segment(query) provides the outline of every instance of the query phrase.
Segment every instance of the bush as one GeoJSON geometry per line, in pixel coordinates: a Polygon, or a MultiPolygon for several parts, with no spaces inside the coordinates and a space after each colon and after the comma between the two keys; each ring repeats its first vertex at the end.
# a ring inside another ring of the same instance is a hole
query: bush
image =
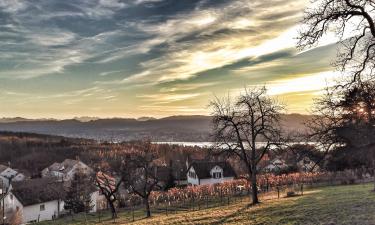
{"type": "Polygon", "coordinates": [[[298,195],[293,191],[288,191],[287,193],[287,197],[294,197],[298,195]]]}

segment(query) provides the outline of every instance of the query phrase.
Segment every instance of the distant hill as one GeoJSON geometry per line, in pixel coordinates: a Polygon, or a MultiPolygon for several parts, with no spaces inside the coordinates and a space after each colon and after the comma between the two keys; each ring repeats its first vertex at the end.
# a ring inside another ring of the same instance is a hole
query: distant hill
{"type": "MultiPolygon", "coordinates": [[[[107,119],[89,118],[79,118],[67,120],[51,120],[45,119],[39,120],[35,120],[20,118],[8,119],[0,119],[0,131],[25,132],[54,135],[79,138],[86,138],[104,141],[124,141],[135,140],[148,137],[155,141],[209,141],[211,128],[211,116],[192,115],[194,116],[172,116],[159,119],[151,118],[128,119],[120,118],[107,119]]],[[[308,115],[292,114],[282,115],[282,122],[283,126],[286,131],[292,131],[297,130],[302,132],[307,130],[303,123],[312,117],[308,115]]]]}

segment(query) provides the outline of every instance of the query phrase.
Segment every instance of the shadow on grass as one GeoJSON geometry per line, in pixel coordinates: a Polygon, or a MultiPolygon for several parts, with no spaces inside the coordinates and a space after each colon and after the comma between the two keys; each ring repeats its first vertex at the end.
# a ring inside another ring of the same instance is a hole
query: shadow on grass
{"type": "MultiPolygon", "coordinates": [[[[246,205],[235,212],[230,214],[223,217],[217,221],[211,224],[217,225],[218,224],[225,224],[230,221],[229,220],[241,215],[243,213],[247,210],[253,207],[257,206],[268,205],[268,203],[276,200],[278,199],[267,199],[263,201],[260,202],[260,203],[253,205],[255,204],[246,204],[246,205]]],[[[310,195],[312,193],[307,193],[303,195],[297,195],[285,197],[280,198],[279,200],[286,199],[284,200],[289,200],[296,199],[293,201],[299,201],[300,197],[306,196],[304,197],[306,197],[310,195]]]]}
{"type": "MultiPolygon", "coordinates": [[[[211,224],[215,225],[220,224],[224,224],[230,219],[240,215],[242,213],[248,209],[253,206],[256,206],[252,204],[246,204],[246,205],[235,212],[228,215],[213,223],[211,224]]],[[[259,204],[255,204],[258,205],[263,203],[257,203],[259,204]]]]}

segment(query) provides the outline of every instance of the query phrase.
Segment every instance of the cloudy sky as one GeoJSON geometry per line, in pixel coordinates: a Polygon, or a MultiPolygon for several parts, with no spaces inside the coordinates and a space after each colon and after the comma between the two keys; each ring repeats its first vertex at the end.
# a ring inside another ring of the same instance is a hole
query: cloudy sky
{"type": "Polygon", "coordinates": [[[308,0],[98,0],[0,0],[0,117],[21,116],[31,118],[43,117],[66,118],[77,116],[126,117],[182,115],[187,114],[210,114],[206,104],[216,95],[235,94],[246,86],[267,85],[270,93],[288,105],[288,112],[307,113],[314,97],[337,75],[330,65],[336,54],[336,45],[327,40],[317,47],[300,53],[295,48],[296,37],[303,11],[308,5],[308,0]]]}

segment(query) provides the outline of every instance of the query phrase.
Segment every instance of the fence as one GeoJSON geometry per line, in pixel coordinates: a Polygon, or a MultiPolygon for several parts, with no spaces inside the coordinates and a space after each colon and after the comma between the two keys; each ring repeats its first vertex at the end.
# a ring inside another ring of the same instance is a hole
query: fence
{"type": "MultiPolygon", "coordinates": [[[[194,186],[190,186],[183,188],[173,188],[163,192],[154,191],[150,197],[151,209],[152,213],[163,214],[168,215],[183,212],[193,211],[222,206],[245,201],[250,202],[251,198],[251,187],[249,183],[246,179],[239,179],[221,184],[194,186]]],[[[311,187],[331,185],[349,184],[372,181],[372,174],[366,171],[354,170],[349,170],[340,172],[308,173],[296,173],[285,175],[275,175],[267,174],[258,176],[258,183],[259,199],[265,200],[297,195],[303,195],[304,190],[311,187]]],[[[133,221],[144,218],[144,207],[142,199],[135,195],[129,195],[126,199],[122,199],[122,207],[118,209],[122,221],[133,221]]],[[[109,220],[109,214],[106,210],[89,216],[97,221],[109,220]]]]}

